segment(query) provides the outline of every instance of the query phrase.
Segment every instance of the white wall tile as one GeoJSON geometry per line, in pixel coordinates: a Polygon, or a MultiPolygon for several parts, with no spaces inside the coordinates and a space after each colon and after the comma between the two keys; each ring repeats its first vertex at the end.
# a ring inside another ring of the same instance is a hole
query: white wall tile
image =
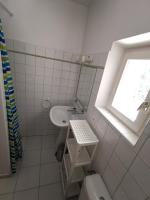
{"type": "Polygon", "coordinates": [[[24,54],[20,54],[14,53],[15,63],[25,64],[26,63],[26,59],[24,54]]]}
{"type": "Polygon", "coordinates": [[[135,161],[131,167],[130,169],[130,173],[133,177],[134,176],[135,179],[147,196],[149,196],[150,194],[150,169],[138,156],[135,161]]]}
{"type": "Polygon", "coordinates": [[[44,76],[44,67],[40,66],[36,66],[36,76],[41,75],[39,76],[44,76]]]}
{"type": "Polygon", "coordinates": [[[28,56],[27,54],[26,59],[26,64],[31,66],[35,66],[35,57],[33,56],[28,56]]]}
{"type": "MultiPolygon", "coordinates": [[[[10,57],[11,65],[14,66],[14,81],[16,91],[18,111],[20,118],[21,129],[23,134],[26,135],[46,134],[48,130],[54,129],[54,126],[50,125],[49,117],[42,106],[42,100],[49,98],[53,105],[59,104],[66,105],[70,104],[74,98],[75,90],[77,86],[77,82],[79,74],[79,66],[75,65],[71,66],[70,64],[53,61],[48,59],[40,58],[32,56],[27,56],[20,54],[12,54],[11,52],[10,57]],[[26,117],[23,119],[23,112],[26,117]],[[45,119],[43,116],[43,111],[45,114],[45,119]],[[62,74],[63,70],[65,72],[62,74]],[[39,123],[41,125],[39,128],[39,123]]],[[[15,48],[19,50],[23,50],[28,53],[35,54],[43,56],[47,56],[61,58],[65,57],[68,58],[72,56],[72,52],[65,52],[65,53],[61,50],[57,50],[43,47],[32,44],[24,43],[15,41],[15,48]]],[[[11,41],[13,45],[14,41],[11,41]]]]}
{"type": "Polygon", "coordinates": [[[144,130],[144,133],[148,136],[150,137],[150,120],[144,130]]]}
{"type": "Polygon", "coordinates": [[[46,48],[46,56],[49,57],[54,58],[55,56],[55,49],[46,48]]]}
{"type": "Polygon", "coordinates": [[[14,40],[13,44],[14,46],[14,50],[18,51],[25,52],[25,43],[20,41],[14,40]]]}
{"type": "Polygon", "coordinates": [[[16,62],[15,67],[15,72],[18,73],[25,74],[26,70],[26,66],[23,64],[17,64],[16,62]]]}
{"type": "Polygon", "coordinates": [[[97,154],[96,161],[97,165],[99,162],[99,167],[96,169],[100,172],[103,173],[105,169],[107,166],[109,159],[110,159],[113,152],[115,148],[117,143],[118,143],[119,138],[118,136],[111,127],[108,127],[107,131],[103,138],[103,141],[102,139],[100,144],[99,142],[100,150],[97,154]]]}
{"type": "Polygon", "coordinates": [[[103,175],[104,179],[107,183],[107,184],[110,189],[111,194],[113,195],[116,190],[118,185],[120,184],[123,177],[126,172],[126,171],[121,162],[118,158],[115,153],[114,153],[111,158],[103,175]],[[113,180],[110,180],[111,179],[113,180]]]}
{"type": "Polygon", "coordinates": [[[55,50],[55,58],[63,59],[63,54],[65,53],[61,50],[57,50],[59,49],[55,50]]]}
{"type": "Polygon", "coordinates": [[[45,67],[50,69],[53,70],[54,65],[54,61],[53,60],[45,59],[45,67]]]}
{"type": "Polygon", "coordinates": [[[109,165],[108,165],[106,170],[103,176],[104,180],[105,183],[111,195],[113,195],[113,193],[114,193],[117,186],[119,182],[118,181],[117,177],[112,170],[109,165]]]}
{"type": "Polygon", "coordinates": [[[53,78],[56,79],[54,78],[59,79],[61,78],[61,73],[62,75],[61,70],[54,70],[53,73],[53,78]]]}
{"type": "Polygon", "coordinates": [[[121,187],[119,187],[115,194],[113,199],[116,200],[129,200],[127,196],[124,191],[123,191],[121,187]]]}
{"type": "Polygon", "coordinates": [[[126,168],[127,169],[128,169],[131,163],[136,155],[132,149],[132,147],[126,142],[125,141],[123,138],[121,138],[117,146],[115,151],[119,158],[122,162],[126,168]]]}
{"type": "Polygon", "coordinates": [[[139,153],[140,150],[147,139],[148,137],[147,133],[145,133],[145,129],[143,133],[144,134],[142,134],[135,145],[134,147],[133,145],[133,150],[135,153],[139,153]]]}
{"type": "Polygon", "coordinates": [[[73,54],[69,52],[63,52],[63,59],[68,60],[70,60],[71,62],[73,54]]]}
{"type": "Polygon", "coordinates": [[[43,85],[44,81],[44,80],[43,76],[40,75],[36,75],[35,78],[35,85],[43,85]]]}
{"type": "Polygon", "coordinates": [[[45,67],[45,59],[43,58],[36,57],[36,66],[38,66],[42,68],[45,67]]]}
{"type": "Polygon", "coordinates": [[[144,159],[144,161],[150,168],[150,139],[149,137],[143,146],[139,154],[139,156],[140,156],[143,161],[144,159]]]}
{"type": "Polygon", "coordinates": [[[16,73],[15,72],[15,77],[16,83],[21,84],[21,83],[25,83],[26,80],[25,75],[26,74],[16,73]]]}
{"type": "Polygon", "coordinates": [[[125,174],[126,172],[126,170],[116,154],[114,152],[113,155],[112,155],[110,160],[109,163],[108,163],[115,175],[116,176],[117,176],[119,181],[121,181],[121,180],[125,174]]]}
{"type": "Polygon", "coordinates": [[[45,47],[37,46],[36,47],[36,55],[45,56],[46,56],[46,51],[45,47]]]}
{"type": "Polygon", "coordinates": [[[35,70],[36,70],[35,66],[27,65],[25,66],[26,70],[26,74],[27,76],[30,75],[35,75],[35,70]]]}
{"type": "Polygon", "coordinates": [[[100,136],[101,139],[104,135],[107,129],[108,125],[106,121],[99,115],[100,116],[99,119],[96,124],[96,128],[98,136],[100,136]]]}
{"type": "Polygon", "coordinates": [[[14,66],[15,56],[14,58],[14,53],[10,52],[8,52],[9,60],[9,61],[12,67],[13,64],[14,66]]]}
{"type": "Polygon", "coordinates": [[[14,41],[11,39],[6,38],[6,43],[8,51],[9,50],[13,50],[14,48],[14,41]]]}
{"type": "Polygon", "coordinates": [[[139,185],[136,182],[130,174],[128,173],[125,177],[122,183],[122,187],[125,192],[128,196],[129,200],[145,200],[146,196],[139,185]]]}
{"type": "Polygon", "coordinates": [[[35,54],[35,49],[36,49],[35,45],[30,44],[26,43],[25,45],[25,49],[26,53],[35,54]]]}

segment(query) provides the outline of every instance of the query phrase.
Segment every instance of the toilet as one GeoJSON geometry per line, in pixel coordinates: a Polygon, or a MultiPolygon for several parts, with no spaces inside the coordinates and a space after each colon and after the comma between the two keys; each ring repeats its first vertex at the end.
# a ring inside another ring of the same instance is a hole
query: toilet
{"type": "Polygon", "coordinates": [[[80,195],[79,200],[112,200],[100,175],[99,174],[95,174],[93,175],[87,176],[84,180],[81,191],[80,195]]]}

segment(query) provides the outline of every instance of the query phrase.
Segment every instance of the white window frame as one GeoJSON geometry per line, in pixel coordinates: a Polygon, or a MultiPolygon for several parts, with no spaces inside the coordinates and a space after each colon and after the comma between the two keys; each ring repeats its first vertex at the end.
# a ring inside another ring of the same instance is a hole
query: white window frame
{"type": "Polygon", "coordinates": [[[133,48],[129,50],[124,54],[124,56],[123,61],[120,68],[120,72],[117,75],[115,85],[113,86],[113,90],[109,99],[108,105],[108,109],[117,117],[136,133],[138,134],[136,135],[140,135],[141,129],[143,129],[143,121],[145,121],[147,117],[148,113],[149,112],[143,112],[141,109],[139,112],[137,118],[135,122],[133,122],[126,117],[122,114],[116,109],[112,106],[112,102],[114,97],[121,78],[124,70],[125,68],[126,63],[128,59],[139,59],[150,60],[150,56],[149,51],[150,53],[150,48],[138,48],[138,49],[133,48]]]}
{"type": "MultiPolygon", "coordinates": [[[[133,145],[135,145],[138,140],[144,129],[144,128],[148,122],[149,113],[144,113],[140,111],[137,118],[138,126],[126,117],[112,106],[112,102],[118,86],[120,80],[124,70],[126,62],[129,59],[149,59],[150,61],[150,46],[146,46],[150,44],[150,38],[149,38],[146,43],[146,40],[141,42],[135,39],[136,35],[133,40],[135,42],[130,42],[130,45],[126,44],[127,39],[121,40],[113,43],[112,49],[109,53],[104,72],[103,76],[97,97],[95,105],[98,110],[103,114],[105,118],[107,118],[110,122],[121,134],[125,136],[128,141],[133,145]],[[141,117],[142,117],[142,124],[141,122],[141,117]]],[[[130,41],[132,41],[132,38],[129,38],[129,42],[130,41]]],[[[149,34],[148,32],[149,36],[150,37],[150,33],[149,34]]]]}

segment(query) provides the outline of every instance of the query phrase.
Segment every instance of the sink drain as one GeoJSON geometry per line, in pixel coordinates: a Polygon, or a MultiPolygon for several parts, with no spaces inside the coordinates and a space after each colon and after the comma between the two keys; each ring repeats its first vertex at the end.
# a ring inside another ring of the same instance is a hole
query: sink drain
{"type": "Polygon", "coordinates": [[[66,123],[66,121],[64,120],[61,122],[66,123]]]}

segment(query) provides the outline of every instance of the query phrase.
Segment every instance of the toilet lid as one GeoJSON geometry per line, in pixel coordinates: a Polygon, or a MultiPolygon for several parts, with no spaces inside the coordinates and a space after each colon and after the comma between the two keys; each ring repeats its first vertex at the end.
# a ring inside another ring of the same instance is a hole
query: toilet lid
{"type": "Polygon", "coordinates": [[[109,193],[108,194],[108,190],[106,188],[106,186],[105,186],[103,181],[100,175],[96,174],[89,176],[86,177],[85,182],[87,190],[88,195],[90,200],[112,200],[109,193]]]}

